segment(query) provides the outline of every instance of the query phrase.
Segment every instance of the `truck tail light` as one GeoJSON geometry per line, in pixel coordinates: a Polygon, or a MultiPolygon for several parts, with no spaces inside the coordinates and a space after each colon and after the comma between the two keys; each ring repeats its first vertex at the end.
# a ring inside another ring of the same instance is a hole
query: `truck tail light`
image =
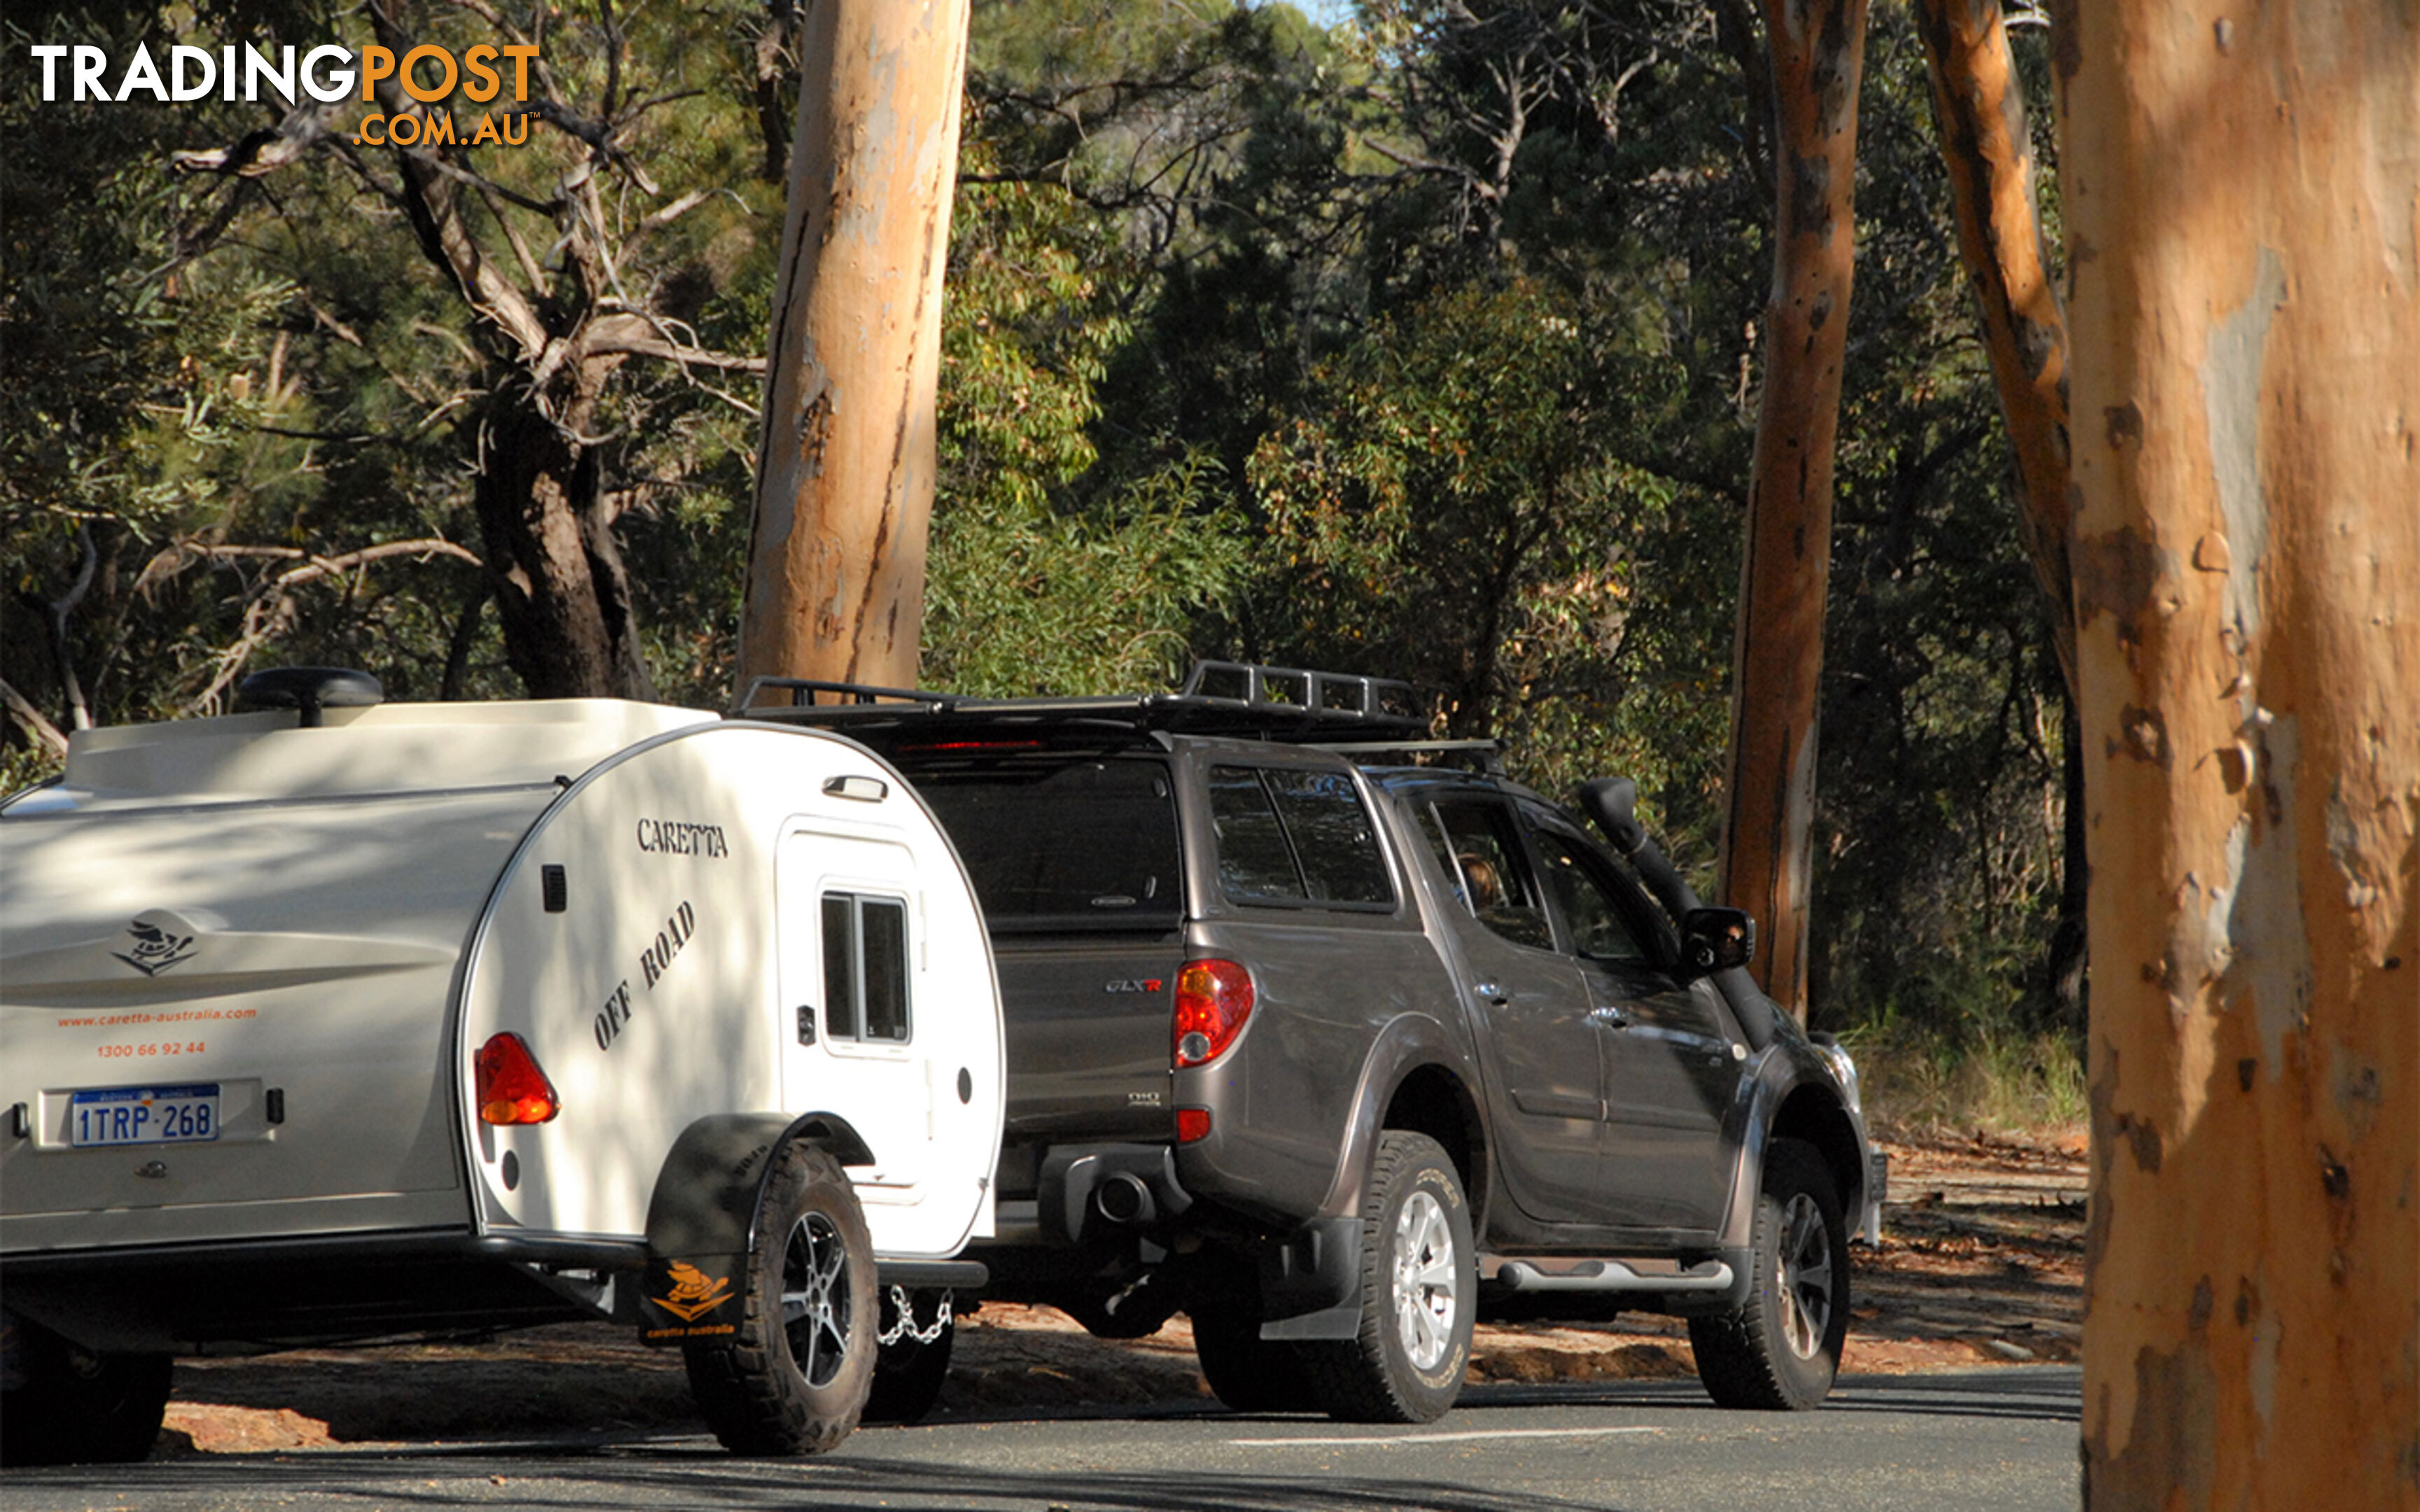
{"type": "Polygon", "coordinates": [[[1254,1004],[1254,987],[1248,968],[1232,961],[1212,959],[1188,962],[1181,968],[1177,980],[1172,1025],[1173,1063],[1177,1070],[1205,1064],[1225,1052],[1244,1027],[1254,1004]]]}
{"type": "Polygon", "coordinates": [[[473,1063],[476,1102],[481,1120],[492,1124],[537,1124],[552,1120],[560,1112],[560,1103],[554,1088],[525,1043],[516,1033],[503,1032],[492,1036],[475,1054],[473,1063]]]}

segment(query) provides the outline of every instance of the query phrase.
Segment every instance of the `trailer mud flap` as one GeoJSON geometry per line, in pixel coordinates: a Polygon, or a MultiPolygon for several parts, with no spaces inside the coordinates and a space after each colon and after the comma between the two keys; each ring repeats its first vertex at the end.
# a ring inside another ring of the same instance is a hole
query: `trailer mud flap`
{"type": "Polygon", "coordinates": [[[778,1150],[795,1140],[805,1139],[829,1149],[845,1167],[871,1165],[875,1157],[852,1127],[832,1115],[725,1114],[699,1119],[684,1131],[665,1159],[651,1196],[646,1225],[648,1259],[640,1290],[639,1319],[643,1342],[659,1347],[733,1335],[766,1176],[778,1150]]]}

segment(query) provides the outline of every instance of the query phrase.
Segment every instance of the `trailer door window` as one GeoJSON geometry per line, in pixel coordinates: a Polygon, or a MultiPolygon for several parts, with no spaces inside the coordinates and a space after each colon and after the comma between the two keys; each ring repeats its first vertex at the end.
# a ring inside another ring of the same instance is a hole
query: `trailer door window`
{"type": "Polygon", "coordinates": [[[822,897],[826,1035],[831,1039],[906,1043],[911,1037],[908,972],[907,910],[902,899],[830,891],[822,897]]]}

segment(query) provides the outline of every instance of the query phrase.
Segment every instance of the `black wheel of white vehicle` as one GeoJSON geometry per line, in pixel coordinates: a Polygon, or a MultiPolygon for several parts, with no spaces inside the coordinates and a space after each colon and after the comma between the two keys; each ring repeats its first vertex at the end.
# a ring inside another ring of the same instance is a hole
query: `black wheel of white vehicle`
{"type": "Polygon", "coordinates": [[[43,1327],[13,1315],[5,1315],[6,1338],[0,1349],[8,1363],[8,1385],[0,1391],[0,1467],[139,1461],[147,1458],[159,1435],[171,1385],[172,1359],[167,1353],[105,1353],[89,1350],[43,1327]]]}
{"type": "Polygon", "coordinates": [[[876,1346],[875,1267],[864,1218],[854,1190],[834,1157],[820,1149],[793,1143],[781,1152],[766,1180],[736,1333],[728,1341],[692,1342],[684,1349],[692,1395],[709,1427],[727,1448],[745,1455],[793,1456],[824,1452],[840,1443],[859,1423],[872,1381],[876,1346]]]}
{"type": "Polygon", "coordinates": [[[1382,1134],[1362,1203],[1361,1320],[1356,1338],[1298,1346],[1322,1404],[1335,1419],[1358,1422],[1423,1423],[1444,1415],[1459,1396],[1470,1353],[1476,1298],[1476,1258],[1470,1212],[1456,1168],[1440,1146],[1425,1135],[1392,1130],[1382,1134]]]}
{"type": "Polygon", "coordinates": [[[906,1425],[921,1421],[935,1407],[946,1379],[955,1334],[953,1293],[947,1289],[911,1288],[893,1286],[881,1288],[876,1356],[872,1384],[862,1416],[863,1422],[906,1425]]]}
{"type": "Polygon", "coordinates": [[[1814,1149],[1798,1140],[1776,1140],[1768,1154],[1754,1231],[1754,1279],[1746,1303],[1730,1313],[1691,1319],[1690,1334],[1701,1381],[1715,1401],[1724,1407],[1777,1411],[1809,1411],[1823,1402],[1839,1367],[1850,1307],[1850,1264],[1842,1210],[1831,1174],[1814,1149]]]}

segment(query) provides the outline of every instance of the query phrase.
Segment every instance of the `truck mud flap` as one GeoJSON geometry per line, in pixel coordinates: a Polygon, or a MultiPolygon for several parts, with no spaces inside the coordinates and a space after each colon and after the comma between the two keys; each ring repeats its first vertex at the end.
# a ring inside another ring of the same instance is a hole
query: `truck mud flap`
{"type": "Polygon", "coordinates": [[[1264,1319],[1260,1335],[1266,1340],[1351,1339],[1357,1336],[1361,1319],[1361,1220],[1354,1215],[1311,1220],[1294,1231],[1283,1243],[1268,1246],[1258,1256],[1264,1319]]]}

